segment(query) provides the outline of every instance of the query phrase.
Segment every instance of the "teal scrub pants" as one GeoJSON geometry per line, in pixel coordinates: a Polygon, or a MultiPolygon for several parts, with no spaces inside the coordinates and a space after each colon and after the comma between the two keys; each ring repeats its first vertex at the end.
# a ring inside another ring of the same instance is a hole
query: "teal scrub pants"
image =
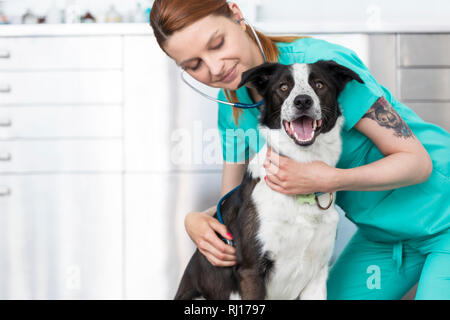
{"type": "Polygon", "coordinates": [[[435,300],[450,300],[450,231],[447,230],[436,235],[420,239],[416,239],[393,243],[377,242],[367,239],[359,229],[351,239],[330,270],[327,285],[327,300],[371,300],[375,299],[388,300],[400,300],[417,282],[419,282],[415,299],[435,300]]]}

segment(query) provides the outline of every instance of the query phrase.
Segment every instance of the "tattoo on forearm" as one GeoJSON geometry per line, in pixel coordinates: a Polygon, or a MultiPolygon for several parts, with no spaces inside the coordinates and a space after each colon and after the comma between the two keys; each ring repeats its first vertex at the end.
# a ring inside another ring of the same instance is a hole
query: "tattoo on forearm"
{"type": "Polygon", "coordinates": [[[408,126],[400,116],[390,104],[384,97],[380,97],[371,107],[368,111],[362,118],[369,118],[376,121],[379,125],[394,130],[394,135],[398,137],[403,137],[406,139],[410,137],[414,138],[414,134],[408,126]]]}

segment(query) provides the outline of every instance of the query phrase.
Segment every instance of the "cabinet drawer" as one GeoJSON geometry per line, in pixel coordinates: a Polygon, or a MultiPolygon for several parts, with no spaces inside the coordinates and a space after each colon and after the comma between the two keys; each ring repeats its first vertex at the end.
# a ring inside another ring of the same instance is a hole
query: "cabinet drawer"
{"type": "Polygon", "coordinates": [[[2,175],[0,181],[0,256],[2,260],[0,283],[7,284],[8,290],[0,290],[0,299],[122,299],[123,250],[122,215],[122,174],[71,174],[37,175],[2,175]]]}
{"type": "Polygon", "coordinates": [[[403,34],[398,37],[399,45],[399,50],[400,66],[410,67],[411,66],[450,66],[450,55],[448,54],[450,51],[450,34],[403,34]]]}
{"type": "Polygon", "coordinates": [[[122,121],[121,116],[122,110],[121,106],[55,106],[51,107],[0,107],[0,139],[25,138],[119,138],[122,136],[122,121]]]}
{"type": "Polygon", "coordinates": [[[159,173],[151,174],[124,174],[124,183],[126,190],[124,198],[124,206],[126,214],[126,221],[124,232],[126,239],[125,247],[126,255],[125,285],[127,299],[171,299],[177,286],[185,267],[193,253],[193,244],[185,231],[183,222],[187,213],[197,210],[203,210],[215,204],[220,199],[221,179],[221,172],[215,173],[192,173],[164,174],[159,173]],[[168,270],[167,265],[173,261],[178,263],[168,270]],[[142,283],[151,283],[153,286],[143,286],[142,283]]]}
{"type": "Polygon", "coordinates": [[[66,72],[6,72],[0,73],[0,105],[3,104],[120,104],[122,101],[122,76],[120,71],[68,71],[66,72]]]}
{"type": "Polygon", "coordinates": [[[400,80],[401,100],[450,100],[450,69],[404,69],[400,71],[400,80]]]}
{"type": "Polygon", "coordinates": [[[0,38],[0,70],[37,70],[60,69],[102,69],[121,68],[122,58],[122,41],[120,37],[106,37],[34,37],[12,38],[0,38]]]}
{"type": "Polygon", "coordinates": [[[70,140],[66,141],[50,140],[0,141],[0,173],[45,172],[120,172],[122,167],[122,143],[121,139],[110,139],[106,140],[70,140]]]}
{"type": "Polygon", "coordinates": [[[450,132],[450,102],[406,102],[405,104],[412,109],[423,119],[428,122],[434,123],[450,132]]]}

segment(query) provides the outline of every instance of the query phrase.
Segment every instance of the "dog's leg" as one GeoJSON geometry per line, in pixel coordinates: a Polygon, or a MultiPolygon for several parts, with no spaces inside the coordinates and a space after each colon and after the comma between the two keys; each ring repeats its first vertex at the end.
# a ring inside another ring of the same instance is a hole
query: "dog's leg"
{"type": "Polygon", "coordinates": [[[200,297],[201,294],[195,289],[193,283],[192,285],[192,280],[189,274],[185,273],[183,276],[176,294],[174,299],[177,300],[191,300],[195,298],[200,297]]]}
{"type": "Polygon", "coordinates": [[[264,280],[259,271],[255,269],[239,269],[240,282],[241,296],[243,300],[263,300],[266,294],[266,290],[264,280]]]}
{"type": "Polygon", "coordinates": [[[310,281],[302,291],[300,295],[300,300],[326,300],[327,296],[326,282],[328,275],[328,266],[324,266],[318,273],[315,277],[310,280],[310,281]]]}

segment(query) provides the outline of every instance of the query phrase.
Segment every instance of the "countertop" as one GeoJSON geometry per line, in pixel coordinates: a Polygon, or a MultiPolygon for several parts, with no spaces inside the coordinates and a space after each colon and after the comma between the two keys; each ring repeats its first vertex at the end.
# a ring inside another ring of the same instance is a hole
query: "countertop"
{"type": "MultiPolygon", "coordinates": [[[[438,21],[434,22],[428,21],[398,21],[394,23],[385,22],[372,24],[348,21],[324,22],[259,22],[253,25],[257,29],[268,34],[317,34],[322,33],[327,34],[358,33],[362,34],[373,33],[450,33],[450,19],[447,21],[438,21]]],[[[0,37],[40,36],[93,35],[152,35],[152,30],[149,24],[145,23],[110,23],[108,24],[50,24],[28,25],[0,25],[0,37]]]]}

